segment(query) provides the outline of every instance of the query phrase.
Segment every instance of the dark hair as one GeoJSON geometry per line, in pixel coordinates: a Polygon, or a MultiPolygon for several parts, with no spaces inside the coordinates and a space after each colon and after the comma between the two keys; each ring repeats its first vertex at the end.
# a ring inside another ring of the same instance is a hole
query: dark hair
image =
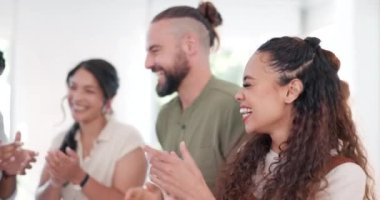
{"type": "Polygon", "coordinates": [[[215,7],[211,2],[201,2],[197,9],[189,6],[179,6],[171,7],[163,11],[157,15],[153,18],[152,23],[159,21],[163,19],[182,18],[187,17],[191,18],[199,22],[205,26],[209,33],[209,37],[210,41],[209,43],[210,47],[213,47],[216,39],[219,44],[219,36],[214,28],[222,24],[222,18],[220,14],[215,7]]]}
{"type": "MultiPolygon", "coordinates": [[[[119,87],[119,79],[116,70],[113,65],[106,61],[101,59],[90,59],[80,63],[68,73],[66,80],[66,84],[69,85],[70,78],[80,69],[84,69],[91,73],[95,78],[100,86],[103,93],[104,101],[105,102],[108,100],[113,98],[116,94],[119,87]]],[[[69,130],[66,135],[61,145],[60,150],[64,152],[66,147],[70,147],[71,149],[76,150],[77,146],[75,139],[75,134],[79,128],[79,125],[76,121],[69,130]]]]}
{"type": "MultiPolygon", "coordinates": [[[[285,85],[295,78],[302,81],[304,89],[293,105],[293,119],[289,137],[285,143],[286,148],[281,150],[276,169],[272,172],[272,177],[268,178],[262,191],[263,195],[260,199],[267,200],[278,199],[291,200],[314,199],[317,192],[321,190],[322,183],[327,183],[323,169],[331,158],[331,150],[337,150],[338,155],[351,159],[363,169],[367,176],[365,199],[370,199],[375,196],[372,191],[372,180],[368,170],[366,157],[355,127],[347,100],[349,96],[349,89],[347,84],[339,79],[337,73],[340,67],[339,59],[332,52],[323,49],[319,46],[320,40],[313,37],[309,37],[303,40],[296,37],[283,37],[272,39],[260,46],[257,52],[262,53],[269,53],[271,57],[270,66],[280,74],[279,85],[285,85]]],[[[261,166],[265,164],[265,158],[270,149],[272,141],[268,134],[256,134],[248,141],[240,152],[233,155],[226,165],[224,172],[225,176],[221,176],[218,183],[218,199],[250,199],[257,186],[251,178],[260,173],[261,166]]]]}
{"type": "Polygon", "coordinates": [[[2,74],[5,68],[5,60],[3,56],[3,52],[1,50],[0,52],[0,76],[2,74]]]}

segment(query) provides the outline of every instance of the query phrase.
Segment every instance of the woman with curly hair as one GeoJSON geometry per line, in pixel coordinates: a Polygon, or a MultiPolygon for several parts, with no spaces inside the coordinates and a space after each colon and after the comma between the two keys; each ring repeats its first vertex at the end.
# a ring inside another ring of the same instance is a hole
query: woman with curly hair
{"type": "Polygon", "coordinates": [[[236,99],[239,103],[246,130],[251,136],[238,150],[232,152],[224,170],[220,174],[215,197],[206,187],[201,174],[192,160],[184,144],[180,144],[182,159],[173,153],[162,152],[146,147],[151,163],[151,180],[166,192],[176,199],[201,199],[236,200],[240,199],[285,200],[326,199],[338,200],[345,199],[355,200],[375,198],[372,189],[372,179],[369,173],[366,156],[355,127],[348,104],[349,90],[348,85],[339,78],[337,73],[340,67],[339,59],[331,52],[320,47],[318,38],[309,37],[304,40],[296,37],[283,37],[272,39],[260,46],[250,59],[244,72],[243,87],[236,95],[236,99]]]}

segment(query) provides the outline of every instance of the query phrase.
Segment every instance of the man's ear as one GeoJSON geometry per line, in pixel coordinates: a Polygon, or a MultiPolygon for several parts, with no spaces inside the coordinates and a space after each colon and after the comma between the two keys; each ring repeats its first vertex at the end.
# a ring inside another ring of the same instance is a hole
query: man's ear
{"type": "Polygon", "coordinates": [[[189,55],[193,55],[198,51],[198,47],[194,35],[189,33],[190,34],[186,34],[182,39],[182,47],[184,52],[189,55]]]}
{"type": "Polygon", "coordinates": [[[292,103],[299,97],[303,90],[303,84],[301,80],[297,79],[293,79],[287,84],[285,90],[286,88],[286,93],[284,98],[286,103],[292,103]]]}

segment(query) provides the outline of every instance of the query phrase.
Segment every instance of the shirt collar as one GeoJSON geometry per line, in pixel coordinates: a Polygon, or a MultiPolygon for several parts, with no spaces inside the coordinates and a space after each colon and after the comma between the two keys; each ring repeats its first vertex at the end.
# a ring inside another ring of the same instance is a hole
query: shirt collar
{"type": "MultiPolygon", "coordinates": [[[[114,127],[115,119],[114,120],[111,116],[110,118],[107,118],[107,122],[104,128],[102,129],[95,142],[106,142],[110,140],[112,136],[112,127],[114,127]]],[[[77,133],[74,138],[76,142],[80,141],[80,136],[79,131],[78,129],[77,133]]]]}

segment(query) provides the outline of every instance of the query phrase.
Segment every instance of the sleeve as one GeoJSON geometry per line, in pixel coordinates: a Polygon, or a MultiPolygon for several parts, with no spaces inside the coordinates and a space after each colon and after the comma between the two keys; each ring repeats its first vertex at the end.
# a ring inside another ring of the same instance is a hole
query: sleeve
{"type": "Polygon", "coordinates": [[[7,142],[7,140],[4,129],[3,122],[3,117],[0,111],[0,140],[2,144],[3,142],[3,144],[7,142]]]}
{"type": "MultiPolygon", "coordinates": [[[[3,117],[0,111],[0,139],[3,144],[7,142],[7,140],[4,130],[3,121],[3,117]]],[[[11,200],[15,199],[15,197],[17,193],[17,185],[15,189],[15,190],[11,196],[8,198],[4,200],[11,200]]],[[[0,171],[0,180],[1,180],[3,176],[2,171],[0,171]]]]}
{"type": "MultiPolygon", "coordinates": [[[[3,118],[1,112],[0,113],[0,140],[3,145],[6,141],[6,137],[4,132],[3,123],[3,118]]],[[[2,178],[2,171],[0,171],[0,181],[2,178]]]]}
{"type": "Polygon", "coordinates": [[[317,199],[326,200],[348,200],[346,199],[355,200],[362,200],[364,196],[365,192],[366,180],[366,175],[361,167],[354,163],[345,163],[338,166],[327,174],[326,177],[328,184],[326,189],[317,194],[317,199]]]}
{"type": "Polygon", "coordinates": [[[119,157],[118,155],[117,160],[121,159],[122,157],[130,152],[143,145],[144,143],[144,142],[139,132],[136,128],[129,126],[125,128],[124,133],[125,138],[120,146],[121,147],[119,157]]]}
{"type": "Polygon", "coordinates": [[[166,119],[165,108],[167,106],[164,106],[160,111],[157,117],[156,124],[156,133],[158,141],[160,144],[161,146],[162,144],[162,136],[164,133],[165,127],[164,129],[165,125],[165,122],[166,124],[165,119],[166,119]]]}
{"type": "Polygon", "coordinates": [[[238,104],[234,101],[233,102],[229,102],[224,104],[225,106],[225,110],[223,114],[221,115],[222,119],[220,123],[221,128],[220,129],[223,133],[218,136],[223,138],[219,138],[219,145],[221,149],[223,155],[225,159],[227,158],[232,149],[237,146],[245,135],[245,127],[241,117],[239,109],[240,109],[238,104]],[[229,105],[231,106],[226,106],[229,105]]]}

